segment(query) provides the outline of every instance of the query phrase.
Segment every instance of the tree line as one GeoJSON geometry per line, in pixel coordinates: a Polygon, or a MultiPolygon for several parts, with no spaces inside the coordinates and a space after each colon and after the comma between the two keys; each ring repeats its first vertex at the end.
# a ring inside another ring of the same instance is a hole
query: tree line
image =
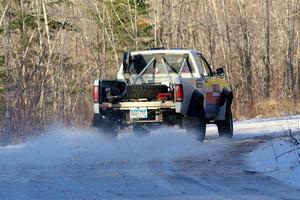
{"type": "Polygon", "coordinates": [[[91,90],[92,80],[96,78],[115,78],[117,69],[121,62],[123,52],[128,49],[137,50],[155,47],[178,48],[190,48],[202,51],[214,69],[224,67],[226,71],[226,78],[235,93],[234,108],[235,118],[251,117],[271,111],[280,111],[286,105],[293,105],[291,110],[295,110],[300,94],[300,49],[299,45],[300,27],[299,0],[280,1],[276,0],[171,0],[1,0],[0,5],[0,137],[2,142],[11,140],[15,141],[28,135],[37,134],[51,123],[61,122],[67,125],[74,124],[89,127],[92,115],[91,90]]]}

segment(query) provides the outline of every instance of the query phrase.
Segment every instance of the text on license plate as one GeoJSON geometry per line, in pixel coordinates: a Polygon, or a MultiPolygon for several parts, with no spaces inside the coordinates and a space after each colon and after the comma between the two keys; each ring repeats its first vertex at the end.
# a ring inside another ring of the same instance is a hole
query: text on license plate
{"type": "Polygon", "coordinates": [[[137,108],[133,109],[130,109],[130,118],[148,118],[148,115],[147,108],[137,108]]]}

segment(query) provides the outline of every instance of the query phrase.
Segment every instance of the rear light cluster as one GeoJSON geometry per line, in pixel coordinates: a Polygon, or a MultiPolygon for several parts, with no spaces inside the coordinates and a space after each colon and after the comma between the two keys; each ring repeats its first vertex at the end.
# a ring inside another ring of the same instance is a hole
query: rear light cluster
{"type": "Polygon", "coordinates": [[[183,88],[182,84],[176,84],[175,89],[175,101],[178,102],[182,102],[183,100],[184,95],[183,90],[183,88]]]}
{"type": "Polygon", "coordinates": [[[99,103],[100,97],[100,91],[99,86],[93,86],[93,99],[94,103],[99,103]]]}
{"type": "Polygon", "coordinates": [[[162,101],[169,100],[173,100],[174,94],[170,93],[158,93],[156,97],[157,99],[162,101]]]}

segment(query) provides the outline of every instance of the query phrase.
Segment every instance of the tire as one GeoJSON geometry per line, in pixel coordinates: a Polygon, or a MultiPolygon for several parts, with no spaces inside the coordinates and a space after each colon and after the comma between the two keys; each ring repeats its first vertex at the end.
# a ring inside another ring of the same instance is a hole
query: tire
{"type": "Polygon", "coordinates": [[[203,142],[205,138],[206,130],[206,124],[205,120],[202,120],[196,117],[186,117],[185,120],[186,121],[185,126],[184,124],[187,133],[190,134],[194,135],[198,141],[203,142]]]}
{"type": "Polygon", "coordinates": [[[120,129],[120,125],[114,121],[102,115],[98,114],[94,114],[93,120],[92,122],[92,126],[97,129],[98,133],[105,137],[109,139],[113,139],[117,138],[118,133],[120,129]]]}
{"type": "Polygon", "coordinates": [[[157,94],[160,93],[167,93],[168,91],[168,87],[165,85],[128,85],[127,88],[127,92],[126,97],[129,99],[137,99],[142,98],[151,99],[156,98],[157,94]]]}
{"type": "Polygon", "coordinates": [[[216,124],[218,129],[219,135],[220,137],[230,139],[233,137],[233,120],[232,115],[231,108],[229,105],[226,110],[225,116],[225,120],[221,121],[217,121],[216,124]]]}
{"type": "Polygon", "coordinates": [[[150,131],[146,129],[141,125],[133,125],[133,134],[137,137],[141,137],[146,136],[150,134],[150,131]]]}

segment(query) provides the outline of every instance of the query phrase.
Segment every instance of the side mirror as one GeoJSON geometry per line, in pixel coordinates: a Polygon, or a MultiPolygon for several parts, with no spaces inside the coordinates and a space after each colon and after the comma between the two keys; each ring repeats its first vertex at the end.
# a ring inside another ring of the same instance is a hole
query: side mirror
{"type": "Polygon", "coordinates": [[[224,77],[225,74],[224,69],[225,68],[220,68],[216,69],[216,75],[222,77],[224,77]]]}
{"type": "Polygon", "coordinates": [[[123,58],[123,69],[124,73],[127,73],[129,70],[131,59],[131,52],[129,51],[127,52],[125,52],[123,58]]]}

